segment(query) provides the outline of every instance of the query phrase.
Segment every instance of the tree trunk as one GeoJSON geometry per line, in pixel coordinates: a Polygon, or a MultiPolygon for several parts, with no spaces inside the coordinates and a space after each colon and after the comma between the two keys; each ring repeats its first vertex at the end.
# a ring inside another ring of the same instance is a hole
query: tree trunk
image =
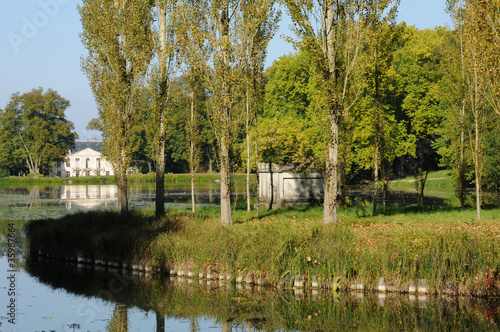
{"type": "MultiPolygon", "coordinates": [[[[257,114],[255,111],[255,128],[254,126],[255,132],[255,160],[256,170],[257,184],[257,188],[260,188],[260,177],[259,170],[258,145],[258,141],[257,136],[258,138],[257,119],[257,114]]],[[[257,194],[256,213],[258,218],[260,215],[260,190],[257,194]]]]}
{"type": "Polygon", "coordinates": [[[195,189],[195,173],[194,150],[194,97],[194,93],[193,91],[191,102],[191,134],[190,132],[191,137],[190,142],[190,160],[191,182],[191,192],[192,208],[192,212],[195,213],[196,212],[195,189]]]}
{"type": "Polygon", "coordinates": [[[221,323],[221,332],[232,332],[232,324],[233,323],[224,321],[222,322],[221,323]]]}
{"type": "Polygon", "coordinates": [[[337,223],[338,189],[338,162],[339,140],[339,136],[337,116],[334,114],[330,114],[329,117],[330,126],[328,150],[328,158],[326,164],[325,189],[323,224],[326,225],[333,223],[337,223]]]}
{"type": "Polygon", "coordinates": [[[457,173],[458,171],[457,178],[457,191],[461,207],[463,208],[465,205],[465,163],[465,122],[464,124],[465,118],[465,100],[463,105],[462,105],[460,113],[460,158],[457,173]]]}
{"type": "Polygon", "coordinates": [[[246,128],[246,138],[247,160],[247,172],[246,185],[247,207],[247,211],[250,212],[251,210],[250,184],[250,173],[251,169],[250,164],[251,163],[250,158],[250,151],[251,153],[250,146],[250,112],[249,108],[250,108],[249,102],[250,104],[249,95],[249,88],[247,83],[246,96],[246,124],[245,122],[246,128]]]}
{"type": "Polygon", "coordinates": [[[481,185],[480,180],[481,182],[480,165],[480,144],[478,119],[476,116],[475,123],[475,156],[474,160],[476,189],[476,205],[477,219],[480,220],[481,218],[481,185]]]}
{"type": "Polygon", "coordinates": [[[423,175],[423,171],[420,171],[420,180],[419,178],[420,183],[419,200],[419,204],[420,206],[424,206],[424,191],[429,171],[428,169],[426,172],[425,170],[425,175],[423,175]]]}
{"type": "Polygon", "coordinates": [[[224,45],[222,49],[223,56],[223,60],[220,78],[222,81],[222,85],[221,89],[222,99],[221,109],[219,115],[221,137],[220,138],[220,148],[221,168],[220,172],[221,176],[221,223],[224,225],[231,225],[232,221],[230,197],[230,168],[229,155],[230,133],[230,103],[228,75],[230,75],[229,56],[229,9],[228,4],[224,4],[221,10],[221,17],[222,39],[224,39],[224,45]]]}
{"type": "Polygon", "coordinates": [[[128,213],[128,190],[127,175],[126,173],[127,169],[126,164],[127,157],[125,148],[122,146],[121,148],[120,159],[115,166],[115,178],[117,182],[118,190],[118,198],[119,202],[118,211],[120,213],[128,213]]]}
{"type": "MultiPolygon", "coordinates": [[[[232,223],[231,209],[230,194],[230,172],[229,155],[228,138],[225,133],[222,133],[221,140],[221,172],[220,170],[221,178],[221,218],[221,223],[224,225],[231,225],[232,223]]],[[[224,130],[227,131],[227,136],[229,136],[229,130],[224,130]]]]}
{"type": "Polygon", "coordinates": [[[156,331],[159,332],[165,332],[165,319],[164,315],[161,314],[157,312],[155,313],[156,317],[156,331]]]}
{"type": "Polygon", "coordinates": [[[378,139],[376,136],[375,142],[375,146],[374,167],[374,186],[373,199],[372,197],[373,203],[373,208],[372,215],[375,216],[377,215],[377,200],[378,196],[379,178],[379,156],[378,143],[378,139]]]}
{"type": "Polygon", "coordinates": [[[165,172],[165,152],[166,130],[165,122],[167,85],[166,64],[167,51],[166,38],[166,4],[159,4],[159,19],[160,41],[160,52],[159,56],[160,70],[159,94],[157,102],[158,108],[159,133],[158,140],[158,145],[156,153],[156,188],[155,211],[155,217],[158,218],[162,217],[165,213],[165,206],[164,208],[165,196],[164,180],[165,172]]]}

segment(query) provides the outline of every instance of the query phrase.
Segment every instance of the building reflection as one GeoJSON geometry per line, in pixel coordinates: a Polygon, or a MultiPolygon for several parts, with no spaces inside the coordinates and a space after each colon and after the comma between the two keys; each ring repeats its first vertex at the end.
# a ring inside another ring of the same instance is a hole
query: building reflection
{"type": "Polygon", "coordinates": [[[113,185],[66,185],[62,187],[60,199],[65,203],[68,210],[71,210],[77,208],[82,208],[89,209],[96,208],[107,202],[116,201],[117,199],[117,186],[113,185]]]}

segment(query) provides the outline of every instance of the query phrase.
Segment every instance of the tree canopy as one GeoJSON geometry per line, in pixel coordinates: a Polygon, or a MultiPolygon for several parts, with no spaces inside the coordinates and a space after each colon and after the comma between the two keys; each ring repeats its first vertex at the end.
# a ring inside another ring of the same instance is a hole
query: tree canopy
{"type": "Polygon", "coordinates": [[[76,136],[73,123],[67,120],[65,114],[66,109],[70,106],[70,102],[59,95],[56,91],[49,89],[45,93],[41,87],[22,94],[18,92],[12,95],[11,99],[4,111],[0,111],[0,134],[2,138],[0,145],[0,165],[20,170],[23,163],[28,167],[30,173],[37,177],[50,171],[53,163],[58,161],[62,161],[64,157],[73,146],[76,136]]]}

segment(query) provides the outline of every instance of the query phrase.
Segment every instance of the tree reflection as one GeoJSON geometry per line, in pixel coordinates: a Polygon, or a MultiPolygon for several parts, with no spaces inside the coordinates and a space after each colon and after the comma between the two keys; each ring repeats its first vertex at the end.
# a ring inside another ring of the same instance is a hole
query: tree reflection
{"type": "Polygon", "coordinates": [[[107,327],[107,331],[110,332],[128,332],[128,309],[127,305],[116,303],[113,311],[113,315],[107,327]]]}

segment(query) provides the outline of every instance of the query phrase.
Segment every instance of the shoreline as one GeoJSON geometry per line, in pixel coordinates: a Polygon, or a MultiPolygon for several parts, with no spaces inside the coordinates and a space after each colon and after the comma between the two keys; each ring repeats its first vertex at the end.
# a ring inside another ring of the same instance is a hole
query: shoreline
{"type": "MultiPolygon", "coordinates": [[[[111,272],[117,272],[122,271],[133,275],[137,273],[142,274],[146,276],[155,274],[164,277],[174,277],[194,280],[213,281],[218,281],[222,283],[241,285],[256,286],[281,289],[311,290],[337,292],[338,291],[354,291],[358,293],[391,294],[424,296],[428,295],[435,296],[464,296],[474,298],[487,298],[489,297],[458,294],[454,294],[448,290],[440,292],[429,292],[426,279],[419,279],[416,283],[410,282],[409,286],[405,289],[394,286],[390,284],[386,285],[384,276],[380,278],[377,287],[372,287],[363,284],[362,280],[352,284],[344,285],[340,282],[340,277],[324,280],[317,276],[305,276],[297,275],[293,277],[293,286],[289,287],[283,285],[287,283],[283,279],[280,283],[274,283],[262,278],[255,277],[252,273],[239,273],[235,276],[231,273],[220,273],[199,270],[195,272],[193,269],[184,269],[180,267],[174,267],[169,270],[162,270],[148,265],[136,264],[129,264],[115,260],[110,260],[106,261],[80,256],[69,256],[47,253],[39,251],[37,254],[30,253],[30,260],[35,257],[46,262],[54,262],[57,264],[70,264],[80,267],[84,266],[111,272]]],[[[491,297],[497,297],[498,295],[492,294],[491,297]]]]}
{"type": "MultiPolygon", "coordinates": [[[[331,227],[324,227],[314,218],[322,209],[273,211],[268,217],[240,221],[229,227],[221,226],[217,218],[218,209],[206,209],[195,215],[185,212],[177,212],[157,221],[152,216],[136,213],[125,216],[110,212],[92,212],[66,216],[62,218],[28,222],[25,229],[30,245],[30,256],[91,265],[186,277],[281,288],[314,289],[336,289],[345,291],[377,292],[456,296],[489,297],[500,297],[500,268],[499,255],[500,223],[493,221],[472,224],[459,222],[443,224],[422,221],[423,216],[415,215],[415,222],[404,224],[396,220],[374,219],[360,220],[355,216],[343,215],[344,222],[331,227]]],[[[451,217],[447,211],[437,217],[445,219],[451,217]]]]}

